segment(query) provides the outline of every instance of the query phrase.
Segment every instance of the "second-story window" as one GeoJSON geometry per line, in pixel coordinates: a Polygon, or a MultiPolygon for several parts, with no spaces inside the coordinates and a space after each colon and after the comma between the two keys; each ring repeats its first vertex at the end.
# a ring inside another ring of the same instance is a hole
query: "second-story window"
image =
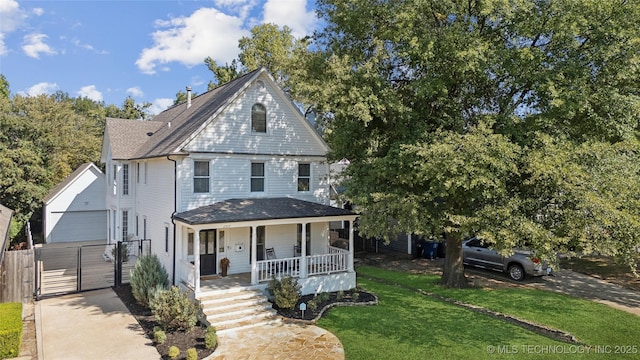
{"type": "Polygon", "coordinates": [[[194,193],[208,193],[209,191],[210,177],[209,161],[194,161],[194,193]]]}
{"type": "Polygon", "coordinates": [[[265,176],[264,167],[264,163],[251,163],[251,192],[264,192],[264,184],[265,176]]]}
{"type": "Polygon", "coordinates": [[[305,192],[310,190],[310,164],[306,163],[299,163],[298,166],[298,191],[301,192],[305,192]]]}
{"type": "Polygon", "coordinates": [[[123,164],[123,195],[129,195],[129,168],[128,164],[123,164]]]}
{"type": "Polygon", "coordinates": [[[251,113],[252,131],[256,133],[266,133],[267,126],[266,125],[266,109],[264,105],[256,103],[252,106],[251,113]]]}

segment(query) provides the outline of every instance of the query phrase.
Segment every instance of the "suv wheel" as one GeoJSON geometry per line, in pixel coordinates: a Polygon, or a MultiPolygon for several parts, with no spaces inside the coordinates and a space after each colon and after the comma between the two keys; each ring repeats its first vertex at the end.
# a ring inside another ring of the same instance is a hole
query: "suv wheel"
{"type": "Polygon", "coordinates": [[[507,270],[508,276],[512,279],[516,281],[520,281],[524,279],[525,275],[524,271],[522,266],[518,264],[510,264],[507,270]]]}

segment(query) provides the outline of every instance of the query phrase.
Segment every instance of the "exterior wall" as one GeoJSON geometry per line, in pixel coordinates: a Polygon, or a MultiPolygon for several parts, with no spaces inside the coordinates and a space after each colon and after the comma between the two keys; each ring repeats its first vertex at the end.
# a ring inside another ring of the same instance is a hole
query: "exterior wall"
{"type": "MultiPolygon", "coordinates": [[[[138,215],[139,227],[139,237],[143,238],[143,223],[145,218],[147,223],[146,238],[151,240],[151,252],[156,254],[171,277],[173,270],[173,230],[174,226],[171,219],[174,207],[174,168],[173,163],[165,158],[146,160],[147,174],[145,183],[144,174],[144,165],[142,165],[142,178],[140,182],[132,181],[135,187],[136,199],[130,214],[134,218],[129,222],[135,230],[135,216],[138,215]],[[165,227],[168,231],[168,250],[166,252],[165,227]]],[[[177,248],[181,244],[176,244],[177,248]]]]}
{"type": "Polygon", "coordinates": [[[304,119],[297,109],[293,108],[291,102],[280,95],[280,91],[271,87],[269,81],[263,80],[264,88],[260,89],[258,85],[254,84],[230,105],[212,123],[190,142],[185,149],[189,151],[242,154],[307,155],[324,156],[326,151],[323,145],[311,131],[316,131],[309,125],[304,123],[304,119]],[[265,106],[267,111],[267,133],[253,133],[251,129],[251,108],[256,102],[265,106]]]}
{"type": "Polygon", "coordinates": [[[356,272],[343,272],[341,273],[326,275],[312,276],[305,279],[298,279],[298,283],[301,287],[301,295],[316,294],[324,292],[347,291],[356,287],[356,272]]]}
{"type": "Polygon", "coordinates": [[[56,196],[47,203],[44,208],[44,230],[45,242],[77,241],[106,239],[106,216],[105,212],[106,206],[104,194],[105,180],[105,175],[95,168],[91,167],[83,172],[56,196]],[[89,219],[91,223],[77,223],[75,219],[89,219]],[[95,231],[96,227],[100,230],[95,231]]]}

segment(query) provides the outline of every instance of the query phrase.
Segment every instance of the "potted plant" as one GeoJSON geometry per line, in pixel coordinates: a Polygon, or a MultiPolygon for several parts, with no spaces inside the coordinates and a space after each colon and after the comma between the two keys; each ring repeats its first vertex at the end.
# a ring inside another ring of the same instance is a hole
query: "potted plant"
{"type": "Polygon", "coordinates": [[[230,260],[226,257],[225,257],[220,260],[221,269],[223,278],[225,276],[227,276],[227,272],[230,265],[230,260]]]}

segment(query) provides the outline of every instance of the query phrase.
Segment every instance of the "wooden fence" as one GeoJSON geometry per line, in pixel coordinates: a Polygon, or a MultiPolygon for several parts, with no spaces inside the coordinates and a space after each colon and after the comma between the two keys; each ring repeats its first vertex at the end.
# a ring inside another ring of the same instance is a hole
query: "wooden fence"
{"type": "Polygon", "coordinates": [[[0,303],[9,302],[18,302],[27,303],[33,301],[34,293],[35,270],[34,253],[32,248],[27,250],[5,251],[4,256],[0,270],[0,303]]]}

